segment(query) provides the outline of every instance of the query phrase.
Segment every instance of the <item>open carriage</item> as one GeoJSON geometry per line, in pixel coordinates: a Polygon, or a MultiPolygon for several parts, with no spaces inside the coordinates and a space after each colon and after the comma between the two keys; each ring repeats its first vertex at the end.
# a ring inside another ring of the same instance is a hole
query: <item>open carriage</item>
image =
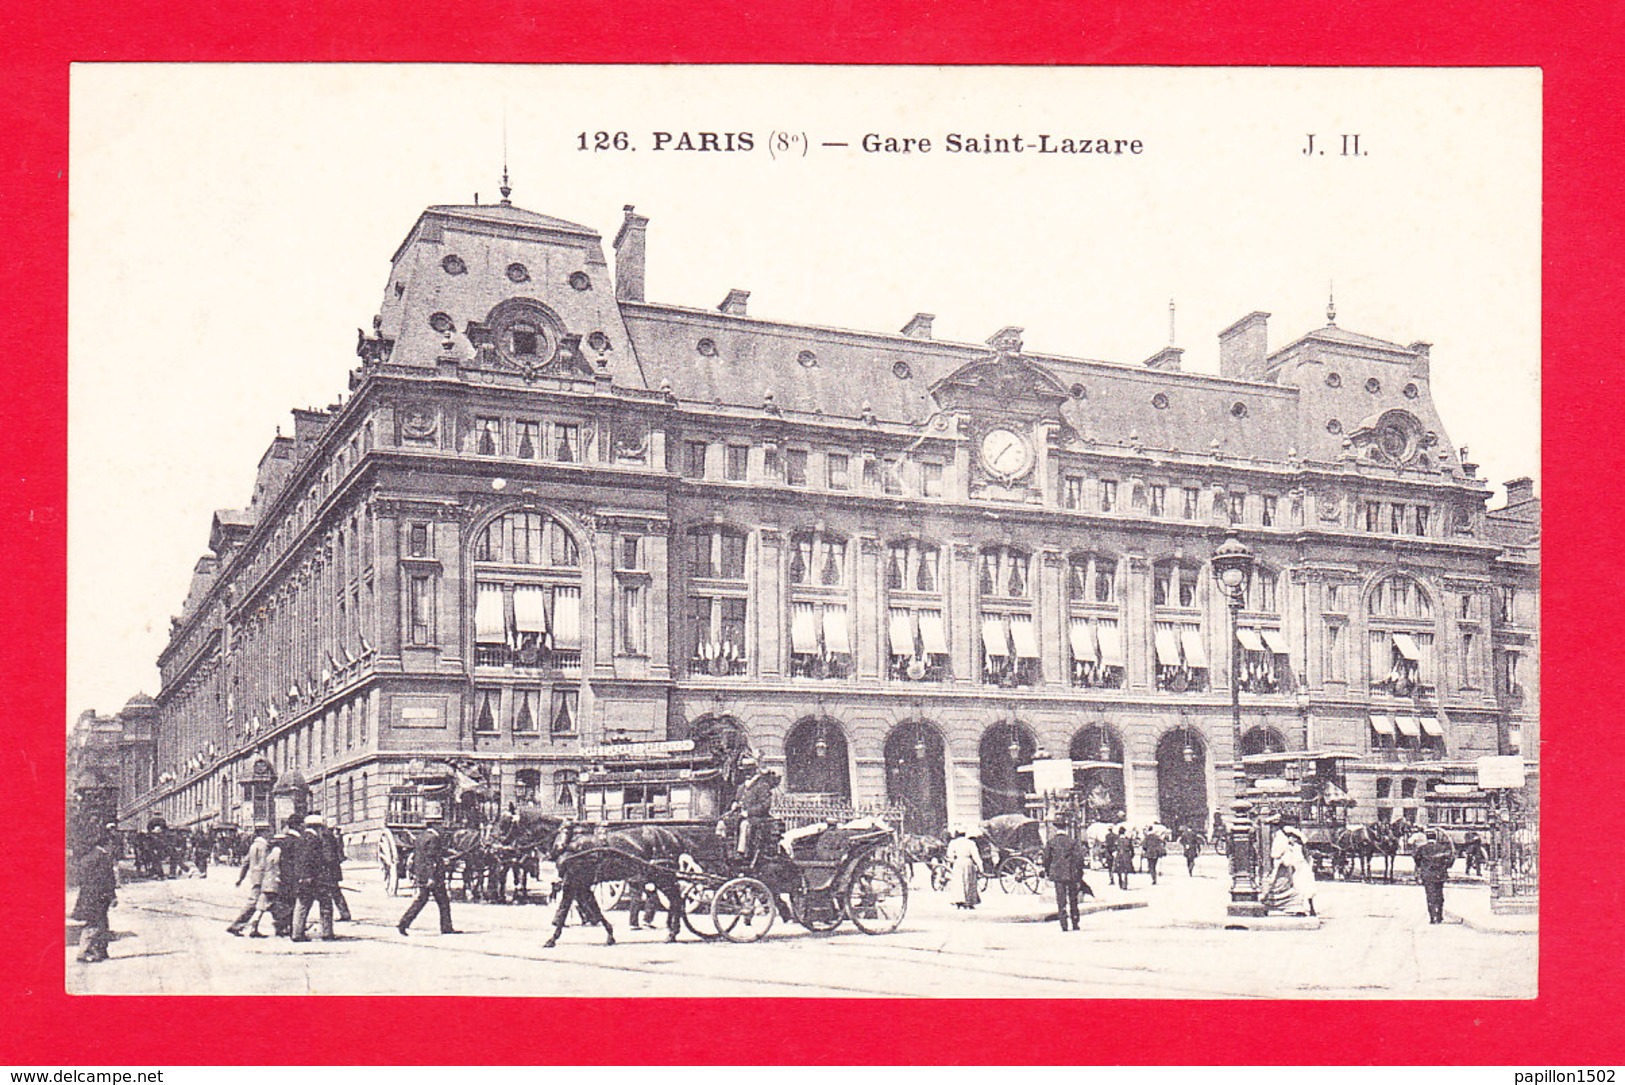
{"type": "Polygon", "coordinates": [[[1342,845],[1348,825],[1348,812],[1357,803],[1348,793],[1344,764],[1359,759],[1353,754],[1314,751],[1256,754],[1242,758],[1248,784],[1245,797],[1253,802],[1255,831],[1259,833],[1254,853],[1262,858],[1270,855],[1270,836],[1281,823],[1296,823],[1303,836],[1305,853],[1313,864],[1317,876],[1343,876],[1348,870],[1348,858],[1342,845]]]}

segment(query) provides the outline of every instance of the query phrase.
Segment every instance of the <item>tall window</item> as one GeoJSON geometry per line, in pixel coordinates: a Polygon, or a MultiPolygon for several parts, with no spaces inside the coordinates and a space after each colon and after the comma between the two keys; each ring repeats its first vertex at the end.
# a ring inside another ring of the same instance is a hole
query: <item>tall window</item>
{"type": "Polygon", "coordinates": [[[747,592],[745,560],[747,538],[741,531],[714,525],[704,525],[691,529],[687,536],[690,586],[687,621],[690,645],[690,672],[697,675],[737,675],[746,673],[746,638],[747,592]]]}
{"type": "Polygon", "coordinates": [[[730,481],[745,481],[747,477],[749,449],[747,445],[726,445],[725,454],[725,478],[730,481]]]}
{"type": "Polygon", "coordinates": [[[411,645],[427,645],[431,643],[433,622],[432,605],[432,577],[425,575],[413,575],[409,581],[409,632],[411,645]]]}
{"type": "Polygon", "coordinates": [[[1200,604],[1202,569],[1199,564],[1168,558],[1153,565],[1153,634],[1157,689],[1177,693],[1207,689],[1209,665],[1205,649],[1200,604]]]}
{"type": "Polygon", "coordinates": [[[1068,509],[1080,509],[1083,505],[1083,496],[1085,480],[1082,476],[1068,475],[1063,478],[1061,500],[1062,507],[1068,509]]]}
{"type": "Polygon", "coordinates": [[[580,552],[574,537],[560,522],[542,513],[519,511],[498,516],[478,537],[474,548],[475,576],[475,662],[481,666],[561,669],[569,674],[580,672],[583,624],[581,611],[580,552]]]}
{"type": "Polygon", "coordinates": [[[830,452],[826,456],[826,463],[827,483],[829,488],[843,490],[850,488],[850,458],[847,454],[830,452]]]}
{"type": "Polygon", "coordinates": [[[620,636],[622,653],[630,655],[642,655],[646,653],[644,601],[645,591],[643,585],[630,584],[621,586],[620,636]]]}
{"type": "Polygon", "coordinates": [[[533,734],[540,732],[542,720],[542,691],[535,689],[521,689],[514,692],[515,705],[512,729],[516,734],[533,734]]]}
{"type": "Polygon", "coordinates": [[[1371,688],[1402,697],[1413,696],[1434,685],[1434,660],[1433,605],[1423,586],[1405,575],[1393,575],[1375,584],[1368,601],[1371,688]]]}
{"type": "Polygon", "coordinates": [[[480,688],[475,690],[475,705],[473,729],[478,733],[495,733],[498,729],[498,721],[500,713],[500,691],[492,688],[480,688]]]}
{"type": "Polygon", "coordinates": [[[1072,555],[1068,564],[1068,644],[1070,651],[1070,679],[1073,686],[1096,688],[1121,688],[1124,678],[1124,662],[1117,582],[1117,561],[1109,556],[1090,553],[1072,555]]]}
{"type": "Polygon", "coordinates": [[[790,673],[794,677],[843,678],[851,674],[853,648],[849,619],[847,580],[848,543],[844,538],[819,531],[799,531],[791,537],[788,577],[791,586],[790,673]]]}
{"type": "Polygon", "coordinates": [[[1166,515],[1167,486],[1160,484],[1153,484],[1148,487],[1149,503],[1149,515],[1156,517],[1162,517],[1166,515]]]}
{"type": "Polygon", "coordinates": [[[1033,612],[1030,576],[1032,559],[1027,553],[1008,546],[988,546],[980,551],[979,608],[982,655],[982,679],[985,683],[1009,687],[1036,685],[1040,678],[1040,660],[1033,612]]]}
{"type": "Polygon", "coordinates": [[[1260,524],[1265,527],[1271,527],[1276,525],[1278,514],[1278,498],[1274,495],[1264,495],[1262,499],[1260,524]]]}
{"type": "Polygon", "coordinates": [[[1183,487],[1182,492],[1182,518],[1188,520],[1197,520],[1199,513],[1200,491],[1198,487],[1183,487]]]}
{"type": "Polygon", "coordinates": [[[1325,679],[1331,682],[1346,682],[1346,654],[1344,627],[1341,622],[1328,622],[1325,626],[1325,679]]]}
{"type": "Polygon", "coordinates": [[[518,438],[517,453],[520,458],[529,459],[536,459],[540,457],[541,451],[541,426],[539,422],[533,421],[519,421],[517,425],[517,434],[518,438]]]}
{"type": "Polygon", "coordinates": [[[939,498],[943,496],[944,490],[944,464],[932,462],[922,462],[921,467],[922,493],[926,498],[939,498]]]}
{"type": "Polygon", "coordinates": [[[785,480],[788,485],[800,487],[806,486],[808,481],[808,452],[804,449],[786,449],[785,454],[785,480]]]}
{"type": "Polygon", "coordinates": [[[477,454],[494,456],[501,453],[501,431],[499,418],[479,417],[475,421],[475,450],[477,454]]]}
{"type": "Polygon", "coordinates": [[[1243,610],[1238,617],[1237,648],[1241,653],[1239,661],[1240,690],[1253,693],[1273,693],[1289,691],[1294,687],[1288,644],[1283,635],[1278,600],[1278,573],[1260,565],[1253,572],[1243,610]]]}
{"type": "Polygon", "coordinates": [[[579,701],[580,694],[578,689],[555,688],[552,692],[549,733],[556,736],[575,734],[578,729],[579,701]]]}
{"type": "Polygon", "coordinates": [[[1112,512],[1116,509],[1118,494],[1118,484],[1116,480],[1102,479],[1099,484],[1099,503],[1101,512],[1112,512]]]}
{"type": "Polygon", "coordinates": [[[912,539],[891,542],[886,551],[885,583],[888,601],[889,676],[897,681],[943,681],[948,675],[949,658],[941,588],[940,549],[932,544],[912,539]]]}
{"type": "Polygon", "coordinates": [[[685,453],[683,463],[683,477],[694,479],[703,479],[706,474],[706,461],[709,447],[706,441],[690,441],[685,444],[685,453]]]}
{"type": "Polygon", "coordinates": [[[583,454],[580,425],[573,423],[556,423],[552,426],[554,442],[554,459],[559,462],[568,463],[582,462],[583,454]]]}

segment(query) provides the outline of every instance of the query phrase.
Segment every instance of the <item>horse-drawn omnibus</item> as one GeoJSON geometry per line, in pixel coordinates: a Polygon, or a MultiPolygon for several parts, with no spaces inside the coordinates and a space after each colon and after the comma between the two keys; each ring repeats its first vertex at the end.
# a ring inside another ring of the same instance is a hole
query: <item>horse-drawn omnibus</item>
{"type": "Polygon", "coordinates": [[[1344,840],[1348,825],[1348,812],[1356,803],[1347,790],[1345,763],[1358,760],[1358,754],[1318,751],[1296,751],[1243,756],[1243,763],[1248,785],[1243,797],[1253,802],[1253,821],[1256,833],[1255,854],[1266,863],[1270,854],[1271,836],[1281,822],[1295,823],[1303,834],[1304,848],[1318,875],[1337,875],[1347,872],[1344,840]]]}
{"type": "MultiPolygon", "coordinates": [[[[404,783],[389,787],[383,833],[379,841],[379,858],[384,874],[386,890],[393,896],[410,875],[410,854],[416,839],[431,825],[443,832],[476,831],[494,815],[494,800],[490,788],[480,780],[446,762],[416,760],[407,765],[404,783]]],[[[464,866],[464,889],[468,890],[469,870],[464,866]]]]}

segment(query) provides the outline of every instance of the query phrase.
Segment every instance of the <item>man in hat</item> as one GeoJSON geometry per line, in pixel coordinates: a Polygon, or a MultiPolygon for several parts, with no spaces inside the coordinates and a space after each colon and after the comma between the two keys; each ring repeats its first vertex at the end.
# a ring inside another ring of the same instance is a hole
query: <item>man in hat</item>
{"type": "Polygon", "coordinates": [[[1070,833],[1068,820],[1058,816],[1053,822],[1054,828],[1043,852],[1043,864],[1046,875],[1054,886],[1061,929],[1065,932],[1080,929],[1079,894],[1086,862],[1082,846],[1070,833]]]}
{"type": "Polygon", "coordinates": [[[1425,841],[1412,855],[1418,879],[1424,887],[1430,924],[1441,924],[1444,920],[1444,886],[1451,866],[1456,858],[1456,849],[1435,827],[1425,830],[1425,841]]]}
{"type": "Polygon", "coordinates": [[[97,835],[92,846],[80,861],[79,874],[80,888],[73,915],[85,923],[81,936],[82,949],[77,958],[80,962],[93,963],[108,959],[107,947],[112,938],[108,910],[115,905],[118,880],[115,856],[109,836],[105,832],[97,835]]]}
{"type": "Polygon", "coordinates": [[[334,911],[332,900],[324,883],[323,835],[324,821],[320,815],[312,814],[305,817],[296,853],[295,888],[295,905],[292,940],[296,942],[307,942],[306,926],[312,906],[319,908],[322,938],[328,941],[334,939],[333,920],[334,911]]]}
{"type": "Polygon", "coordinates": [[[248,889],[245,907],[227,928],[228,932],[236,936],[242,936],[249,923],[257,920],[258,915],[264,911],[263,886],[268,856],[271,848],[268,826],[255,826],[254,839],[242,864],[235,884],[241,886],[247,879],[248,889]]]}
{"type": "Polygon", "coordinates": [[[398,932],[403,936],[408,935],[408,929],[432,896],[437,906],[442,935],[459,933],[452,925],[450,899],[445,883],[445,849],[444,838],[437,827],[430,825],[413,843],[411,854],[412,875],[416,884],[416,895],[397,925],[398,932]]]}
{"type": "Polygon", "coordinates": [[[736,800],[740,813],[740,823],[736,854],[742,859],[754,859],[760,852],[771,818],[772,794],[780,779],[776,772],[757,766],[753,759],[740,764],[756,769],[741,787],[736,800]]]}

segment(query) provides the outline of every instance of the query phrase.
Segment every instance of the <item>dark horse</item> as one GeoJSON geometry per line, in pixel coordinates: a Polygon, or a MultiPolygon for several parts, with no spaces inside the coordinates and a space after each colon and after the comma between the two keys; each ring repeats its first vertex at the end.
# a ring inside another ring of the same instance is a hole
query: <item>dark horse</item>
{"type": "Polygon", "coordinates": [[[606,832],[594,826],[571,825],[570,831],[559,834],[553,843],[562,885],[552,934],[543,948],[554,947],[573,906],[578,909],[584,921],[604,927],[607,944],[614,944],[614,930],[598,905],[593,888],[600,883],[623,880],[639,891],[646,884],[653,885],[667,912],[667,941],[676,941],[684,914],[683,889],[676,870],[683,855],[708,856],[721,847],[714,831],[703,827],[644,826],[606,832]]]}
{"type": "Polygon", "coordinates": [[[517,808],[511,807],[494,822],[492,847],[493,859],[489,899],[502,904],[507,900],[506,887],[509,874],[513,878],[515,903],[528,899],[528,879],[538,873],[541,858],[552,851],[555,839],[563,822],[561,818],[546,814],[533,805],[517,808]]]}
{"type": "Polygon", "coordinates": [[[1350,825],[1339,833],[1336,842],[1341,854],[1341,864],[1346,873],[1352,873],[1351,867],[1357,863],[1363,880],[1371,880],[1373,858],[1380,855],[1383,861],[1385,880],[1393,881],[1395,860],[1402,838],[1390,825],[1375,823],[1350,825]]]}

